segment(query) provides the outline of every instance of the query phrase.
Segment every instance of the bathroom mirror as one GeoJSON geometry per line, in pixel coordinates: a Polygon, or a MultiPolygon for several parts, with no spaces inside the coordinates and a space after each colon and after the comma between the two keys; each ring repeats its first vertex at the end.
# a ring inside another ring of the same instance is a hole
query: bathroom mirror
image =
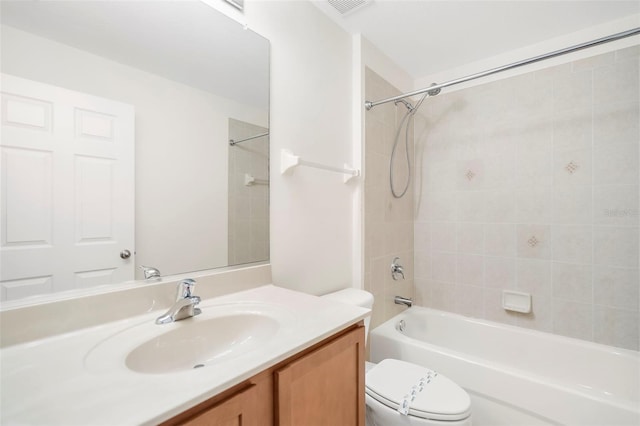
{"type": "Polygon", "coordinates": [[[1,151],[1,266],[0,279],[2,300],[12,300],[34,295],[143,279],[141,265],[157,268],[163,276],[269,259],[269,168],[269,41],[200,1],[126,2],[98,1],[1,1],[2,132],[1,151]]]}

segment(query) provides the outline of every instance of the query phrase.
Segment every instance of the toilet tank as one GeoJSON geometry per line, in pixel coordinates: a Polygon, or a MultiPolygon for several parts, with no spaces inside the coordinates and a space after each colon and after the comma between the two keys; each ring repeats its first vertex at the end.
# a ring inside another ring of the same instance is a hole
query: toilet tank
{"type": "MultiPolygon", "coordinates": [[[[352,288],[348,288],[321,296],[321,297],[347,304],[363,307],[368,309],[372,309],[374,301],[374,298],[372,294],[364,290],[352,288]]],[[[371,317],[370,315],[364,319],[365,331],[365,338],[368,337],[369,326],[371,317]]]]}

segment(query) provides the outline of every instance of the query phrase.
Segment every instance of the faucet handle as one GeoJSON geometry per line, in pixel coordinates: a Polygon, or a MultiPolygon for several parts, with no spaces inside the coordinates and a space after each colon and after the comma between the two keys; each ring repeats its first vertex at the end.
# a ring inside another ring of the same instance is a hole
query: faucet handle
{"type": "Polygon", "coordinates": [[[190,298],[194,296],[192,295],[196,282],[196,281],[188,278],[181,281],[178,285],[177,300],[190,298]]]}
{"type": "Polygon", "coordinates": [[[399,273],[403,280],[405,279],[404,273],[404,269],[403,268],[398,262],[400,258],[399,257],[395,257],[392,262],[391,267],[391,273],[393,280],[398,280],[397,273],[398,275],[399,273]]]}

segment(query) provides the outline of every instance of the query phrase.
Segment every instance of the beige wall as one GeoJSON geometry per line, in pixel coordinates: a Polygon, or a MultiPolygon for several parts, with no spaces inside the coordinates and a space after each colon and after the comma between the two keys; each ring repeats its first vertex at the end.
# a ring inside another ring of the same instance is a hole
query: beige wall
{"type": "MultiPolygon", "coordinates": [[[[233,265],[252,262],[265,261],[269,259],[269,137],[266,136],[242,142],[233,146],[229,145],[229,162],[228,199],[229,205],[228,264],[233,265]],[[253,184],[246,184],[244,177],[248,174],[256,180],[253,184]]],[[[268,133],[268,128],[259,126],[239,120],[229,119],[229,139],[238,140],[262,134],[268,133]]]]}
{"type": "Polygon", "coordinates": [[[421,305],[635,350],[639,349],[639,229],[639,72],[638,65],[640,50],[637,46],[438,96],[424,105],[425,131],[418,130],[418,167],[424,171],[419,182],[415,233],[416,297],[421,305]],[[501,306],[502,289],[512,289],[533,294],[533,311],[530,315],[507,312],[501,306]]]}
{"type": "MultiPolygon", "coordinates": [[[[389,181],[389,164],[397,128],[407,110],[402,104],[395,106],[392,102],[375,108],[365,113],[365,134],[364,155],[365,159],[364,222],[364,288],[374,294],[375,300],[371,326],[377,326],[401,311],[405,308],[393,303],[394,296],[413,297],[413,181],[403,198],[394,198],[390,190],[389,181]],[[405,271],[405,280],[394,281],[391,276],[390,267],[394,257],[400,257],[400,261],[405,271]]],[[[365,73],[365,95],[367,99],[381,99],[399,94],[398,90],[367,67],[365,73]]],[[[394,169],[395,175],[394,180],[396,192],[401,192],[408,172],[406,161],[405,136],[403,131],[399,137],[394,169]]],[[[413,131],[409,136],[409,147],[410,157],[413,164],[413,131]]]]}

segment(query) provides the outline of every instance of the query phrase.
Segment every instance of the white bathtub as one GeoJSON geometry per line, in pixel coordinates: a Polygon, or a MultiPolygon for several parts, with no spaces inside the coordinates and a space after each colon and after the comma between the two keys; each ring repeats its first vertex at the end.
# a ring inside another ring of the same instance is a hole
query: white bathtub
{"type": "Polygon", "coordinates": [[[493,425],[542,425],[549,424],[609,426],[620,425],[640,425],[640,354],[636,352],[472,318],[421,307],[413,307],[371,331],[370,338],[370,357],[374,363],[390,357],[430,367],[446,375],[468,391],[471,396],[474,426],[493,425]],[[398,330],[400,321],[404,321],[404,333],[398,330]]]}

